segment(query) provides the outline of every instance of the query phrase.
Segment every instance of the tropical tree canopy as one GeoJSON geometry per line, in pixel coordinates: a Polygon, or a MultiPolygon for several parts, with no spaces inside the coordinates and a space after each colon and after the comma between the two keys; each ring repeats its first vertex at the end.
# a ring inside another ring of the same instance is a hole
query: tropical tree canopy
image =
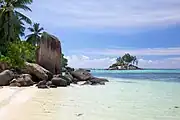
{"type": "Polygon", "coordinates": [[[25,29],[24,25],[27,24],[31,24],[31,20],[27,17],[18,11],[20,9],[27,11],[31,11],[31,10],[27,5],[31,4],[32,2],[32,0],[0,0],[0,39],[0,49],[1,53],[5,53],[5,51],[4,46],[5,48],[8,46],[5,46],[7,42],[12,42],[18,40],[20,40],[20,35],[24,35],[24,31],[25,29]]]}
{"type": "Polygon", "coordinates": [[[109,67],[123,66],[126,68],[128,67],[126,66],[134,65],[138,65],[138,60],[136,56],[133,56],[128,53],[122,56],[123,57],[119,57],[116,59],[116,63],[115,63],[109,67]]]}
{"type": "Polygon", "coordinates": [[[38,44],[41,38],[42,31],[44,30],[42,27],[41,28],[39,23],[34,23],[33,26],[28,28],[28,30],[32,33],[26,36],[27,40],[26,41],[34,45],[38,44]]]}

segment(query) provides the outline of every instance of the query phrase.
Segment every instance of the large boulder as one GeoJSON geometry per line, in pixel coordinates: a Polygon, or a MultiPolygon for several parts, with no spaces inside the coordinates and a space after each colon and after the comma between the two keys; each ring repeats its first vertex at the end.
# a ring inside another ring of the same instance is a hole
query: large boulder
{"type": "Polygon", "coordinates": [[[89,71],[82,69],[81,69],[71,72],[72,76],[76,78],[80,81],[86,81],[94,77],[88,72],[89,71]]]}
{"type": "Polygon", "coordinates": [[[10,81],[14,78],[14,73],[13,72],[9,70],[6,70],[0,73],[0,86],[2,86],[9,85],[10,81]]]}
{"type": "Polygon", "coordinates": [[[45,32],[44,32],[39,42],[39,49],[37,51],[36,58],[36,62],[40,65],[54,74],[61,74],[61,60],[62,62],[61,55],[62,55],[61,50],[61,45],[60,40],[56,37],[45,32]]]}
{"type": "Polygon", "coordinates": [[[63,79],[58,77],[53,77],[55,78],[51,78],[53,79],[51,80],[53,85],[60,87],[66,87],[68,85],[67,81],[63,79]]]}
{"type": "Polygon", "coordinates": [[[38,82],[42,80],[46,80],[47,81],[52,79],[53,75],[52,73],[44,68],[37,64],[31,63],[26,62],[26,66],[24,71],[29,74],[31,74],[37,77],[39,80],[34,80],[34,79],[32,80],[38,82]]]}
{"type": "Polygon", "coordinates": [[[24,87],[31,86],[35,83],[32,81],[32,76],[28,74],[23,74],[21,75],[20,76],[20,77],[16,79],[14,79],[10,82],[10,86],[24,87]]]}

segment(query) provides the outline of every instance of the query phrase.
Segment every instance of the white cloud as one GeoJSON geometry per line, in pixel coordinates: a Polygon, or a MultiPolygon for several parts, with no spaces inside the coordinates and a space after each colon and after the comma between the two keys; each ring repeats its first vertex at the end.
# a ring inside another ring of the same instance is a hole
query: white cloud
{"type": "Polygon", "coordinates": [[[52,1],[46,0],[35,0],[32,6],[33,13],[28,13],[32,19],[36,20],[43,24],[47,24],[53,26],[63,26],[67,27],[68,26],[73,27],[71,26],[78,27],[123,27],[142,26],[163,25],[174,24],[179,23],[180,19],[180,0],[125,0],[127,1],[121,0],[80,0],[50,0],[52,1]]]}
{"type": "Polygon", "coordinates": [[[139,62],[139,67],[146,68],[180,68],[180,59],[178,58],[179,59],[175,58],[167,58],[169,59],[157,60],[152,61],[154,60],[148,60],[140,59],[139,62]]]}
{"type": "MultiPolygon", "coordinates": [[[[77,68],[108,68],[111,64],[115,63],[116,59],[117,58],[111,58],[107,57],[103,58],[97,58],[99,59],[95,58],[93,59],[89,57],[85,56],[81,55],[77,56],[78,55],[74,55],[70,56],[67,56],[68,62],[69,66],[77,68]],[[85,59],[83,58],[85,57],[85,59]]],[[[161,60],[151,60],[139,59],[139,67],[144,68],[180,68],[180,58],[178,57],[174,57],[176,58],[169,58],[161,60]]]]}
{"type": "Polygon", "coordinates": [[[100,55],[115,56],[121,56],[125,54],[126,53],[130,53],[130,54],[139,56],[144,55],[144,56],[149,55],[149,56],[154,55],[160,56],[171,55],[180,55],[180,47],[175,47],[173,48],[147,48],[141,49],[143,48],[139,49],[91,49],[79,50],[75,50],[71,51],[74,53],[78,53],[92,55],[100,55]]]}
{"type": "Polygon", "coordinates": [[[74,55],[70,56],[66,56],[66,57],[68,60],[68,65],[75,68],[106,68],[110,65],[114,63],[116,59],[115,58],[111,58],[107,57],[106,58],[102,58],[96,59],[98,58],[93,59],[89,57],[82,55],[76,56],[78,55],[74,55]]]}

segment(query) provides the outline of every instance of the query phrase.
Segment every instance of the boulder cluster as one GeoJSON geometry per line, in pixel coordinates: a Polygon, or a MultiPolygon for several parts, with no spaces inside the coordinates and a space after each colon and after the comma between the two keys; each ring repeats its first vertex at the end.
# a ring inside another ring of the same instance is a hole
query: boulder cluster
{"type": "Polygon", "coordinates": [[[25,68],[18,72],[14,70],[4,70],[4,71],[0,73],[0,86],[8,86],[8,85],[12,87],[26,87],[36,85],[36,87],[43,89],[48,88],[66,87],[70,85],[71,84],[78,84],[79,82],[83,82],[83,83],[79,85],[104,85],[106,84],[104,83],[109,81],[107,79],[99,78],[92,76],[92,75],[89,70],[81,69],[75,70],[72,68],[65,68],[63,74],[59,74],[55,75],[41,66],[37,64],[33,63],[28,63],[26,62],[25,68]]]}

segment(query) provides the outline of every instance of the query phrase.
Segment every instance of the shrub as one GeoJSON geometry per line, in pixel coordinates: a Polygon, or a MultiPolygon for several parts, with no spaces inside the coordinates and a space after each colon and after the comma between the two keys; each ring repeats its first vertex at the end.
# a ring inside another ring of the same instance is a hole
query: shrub
{"type": "Polygon", "coordinates": [[[12,68],[20,68],[24,67],[25,61],[31,62],[35,62],[35,57],[36,47],[24,41],[16,41],[18,42],[11,43],[8,45],[7,52],[6,56],[2,56],[1,54],[0,61],[8,63],[12,68]]]}

